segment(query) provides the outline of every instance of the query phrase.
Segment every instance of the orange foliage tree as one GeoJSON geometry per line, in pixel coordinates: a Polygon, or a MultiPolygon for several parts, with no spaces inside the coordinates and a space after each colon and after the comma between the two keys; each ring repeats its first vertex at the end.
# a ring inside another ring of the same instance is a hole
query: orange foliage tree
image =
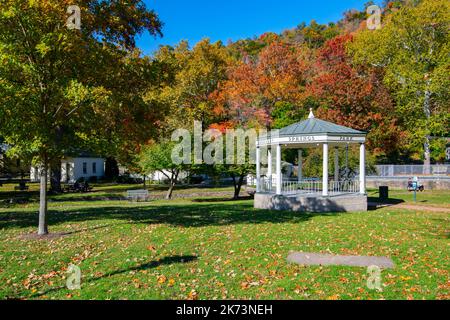
{"type": "Polygon", "coordinates": [[[274,42],[264,48],[257,59],[246,56],[240,61],[229,67],[227,80],[221,83],[219,89],[213,97],[216,102],[215,113],[224,115],[224,121],[232,122],[240,126],[261,127],[270,127],[272,123],[272,113],[279,103],[284,102],[296,104],[304,98],[308,69],[309,50],[279,42],[274,42]]]}
{"type": "Polygon", "coordinates": [[[346,34],[331,39],[319,50],[315,66],[316,74],[308,88],[309,92],[319,105],[317,116],[323,119],[368,132],[368,146],[374,155],[381,156],[387,156],[396,154],[399,140],[402,134],[397,124],[397,120],[394,116],[394,104],[388,91],[382,83],[383,74],[368,67],[356,67],[352,65],[352,59],[346,52],[346,44],[352,41],[352,35],[346,34]]]}

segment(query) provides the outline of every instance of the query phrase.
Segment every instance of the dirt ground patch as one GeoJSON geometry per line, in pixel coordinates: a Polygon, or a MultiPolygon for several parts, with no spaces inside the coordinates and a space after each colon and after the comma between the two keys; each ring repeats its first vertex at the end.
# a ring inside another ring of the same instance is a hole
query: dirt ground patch
{"type": "Polygon", "coordinates": [[[436,212],[445,213],[450,213],[450,208],[439,207],[431,206],[416,205],[404,204],[399,204],[394,206],[396,207],[409,210],[416,210],[421,211],[419,210],[426,211],[436,212]]]}
{"type": "Polygon", "coordinates": [[[66,237],[72,234],[73,233],[50,233],[46,235],[43,235],[41,236],[36,233],[27,233],[29,234],[24,234],[19,236],[18,238],[22,240],[31,241],[41,240],[45,241],[49,241],[66,237]]]}
{"type": "Polygon", "coordinates": [[[369,202],[369,207],[375,208],[392,207],[402,209],[418,211],[426,211],[433,212],[446,213],[450,213],[450,208],[445,207],[433,206],[419,205],[400,203],[394,203],[396,204],[390,203],[369,202]]]}

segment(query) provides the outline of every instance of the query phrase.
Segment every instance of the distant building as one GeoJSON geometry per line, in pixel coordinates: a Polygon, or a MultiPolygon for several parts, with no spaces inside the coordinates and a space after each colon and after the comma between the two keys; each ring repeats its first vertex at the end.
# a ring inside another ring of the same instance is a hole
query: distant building
{"type": "MultiPolygon", "coordinates": [[[[61,182],[74,182],[82,178],[88,180],[93,177],[98,179],[104,177],[105,171],[105,159],[97,157],[88,157],[81,156],[77,157],[67,157],[62,159],[61,164],[61,182]]],[[[30,179],[33,183],[39,181],[39,169],[32,167],[30,171],[30,179]]]]}
{"type": "MultiPolygon", "coordinates": [[[[164,170],[164,174],[160,171],[156,171],[146,176],[150,181],[158,182],[161,183],[169,179],[166,177],[169,176],[170,178],[171,174],[170,171],[164,170]]],[[[180,172],[178,176],[178,181],[185,179],[190,175],[186,172],[180,172]]]]}

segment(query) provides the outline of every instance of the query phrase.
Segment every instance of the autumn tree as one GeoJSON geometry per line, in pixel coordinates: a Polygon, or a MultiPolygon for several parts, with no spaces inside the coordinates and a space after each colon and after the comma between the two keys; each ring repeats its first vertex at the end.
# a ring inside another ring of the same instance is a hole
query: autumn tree
{"type": "MultiPolygon", "coordinates": [[[[218,89],[211,97],[215,103],[214,111],[217,122],[210,127],[224,133],[229,129],[247,130],[251,129],[258,130],[272,127],[282,122],[273,122],[273,116],[282,113],[294,115],[300,119],[302,111],[301,102],[304,96],[307,76],[307,67],[311,52],[306,48],[301,48],[274,40],[263,49],[256,59],[245,54],[240,61],[233,61],[229,66],[226,79],[219,84],[218,89]]],[[[239,197],[239,193],[247,175],[255,171],[255,166],[251,159],[250,149],[246,148],[246,156],[245,161],[238,163],[215,164],[216,169],[230,176],[233,180],[235,190],[234,195],[235,199],[239,197]]],[[[245,141],[246,146],[250,141],[245,141]]],[[[295,117],[290,120],[295,121],[295,117]]]]}
{"type": "Polygon", "coordinates": [[[429,168],[431,157],[430,145],[432,136],[442,136],[448,133],[449,129],[450,106],[449,102],[450,94],[449,88],[450,84],[449,72],[450,68],[450,3],[446,0],[425,0],[420,2],[414,1],[409,1],[391,14],[385,16],[382,29],[373,31],[367,30],[357,34],[354,42],[350,47],[356,63],[381,69],[385,73],[384,82],[395,98],[397,114],[401,115],[401,121],[416,146],[422,145],[423,156],[426,167],[429,168]]]}
{"type": "MultiPolygon", "coordinates": [[[[65,26],[69,16],[67,11],[72,2],[64,0],[2,0],[0,11],[0,133],[11,147],[9,152],[25,157],[31,157],[41,168],[40,202],[38,235],[48,234],[47,221],[47,172],[50,159],[61,157],[68,148],[76,146],[93,145],[107,142],[101,134],[109,119],[104,116],[110,107],[119,108],[130,101],[121,94],[128,89],[128,85],[118,81],[127,74],[116,74],[117,69],[126,68],[126,60],[135,47],[135,36],[145,31],[155,35],[160,33],[161,23],[154,12],[147,9],[142,1],[98,1],[88,0],[78,1],[81,20],[81,29],[65,26]]],[[[118,117],[120,112],[111,112],[118,117]]],[[[70,9],[76,13],[77,9],[70,9]]]]}
{"type": "Polygon", "coordinates": [[[318,104],[317,116],[323,119],[360,130],[368,132],[368,145],[372,152],[380,156],[389,156],[396,153],[401,135],[395,116],[394,104],[388,91],[382,82],[384,74],[379,70],[363,66],[355,67],[352,63],[352,57],[346,53],[346,46],[352,42],[353,36],[346,34],[330,40],[319,50],[315,66],[316,74],[308,87],[308,91],[318,104]]]}
{"type": "Polygon", "coordinates": [[[307,48],[301,48],[278,42],[274,42],[263,50],[256,61],[245,58],[230,67],[228,73],[228,79],[220,84],[220,89],[214,96],[216,102],[215,107],[215,112],[231,120],[251,126],[257,126],[270,127],[272,119],[272,114],[278,103],[285,102],[297,105],[304,98],[310,53],[307,48]]]}
{"type": "Polygon", "coordinates": [[[263,49],[268,46],[275,42],[280,42],[281,36],[277,34],[272,32],[267,32],[258,37],[243,39],[228,44],[227,48],[233,58],[239,60],[244,57],[257,58],[263,49]]]}
{"type": "Polygon", "coordinates": [[[146,96],[147,101],[158,105],[165,110],[167,116],[164,122],[165,129],[162,135],[166,136],[178,128],[186,128],[192,125],[194,121],[201,121],[206,129],[209,124],[214,123],[213,101],[210,97],[217,89],[218,84],[226,78],[226,71],[230,58],[226,49],[221,42],[211,43],[208,39],[204,39],[190,49],[187,42],[182,42],[175,47],[166,46],[161,48],[155,55],[154,62],[160,70],[160,84],[150,88],[146,96]]]}

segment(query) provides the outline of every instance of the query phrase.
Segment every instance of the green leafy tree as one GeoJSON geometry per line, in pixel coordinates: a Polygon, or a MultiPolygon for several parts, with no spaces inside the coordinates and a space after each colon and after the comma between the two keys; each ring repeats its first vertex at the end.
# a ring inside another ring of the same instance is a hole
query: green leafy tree
{"type": "Polygon", "coordinates": [[[449,132],[450,108],[450,79],[449,75],[450,65],[450,2],[446,0],[425,0],[416,5],[410,3],[404,5],[390,15],[386,15],[381,29],[374,31],[367,30],[357,34],[355,40],[350,46],[350,50],[353,54],[356,62],[384,69],[385,74],[384,81],[391,91],[396,100],[396,111],[404,126],[409,132],[414,147],[422,144],[425,164],[429,166],[431,159],[431,136],[443,136],[449,132]]]}
{"type": "Polygon", "coordinates": [[[61,158],[66,150],[77,147],[107,145],[104,133],[110,119],[118,116],[121,112],[115,112],[127,101],[120,93],[127,89],[117,82],[124,74],[120,72],[135,47],[135,35],[148,30],[152,35],[160,34],[161,23],[155,13],[147,9],[142,1],[102,1],[88,0],[78,1],[78,5],[81,10],[81,29],[71,29],[65,26],[68,18],[67,9],[73,2],[66,0],[2,0],[0,8],[0,133],[11,147],[9,153],[31,158],[41,167],[40,205],[38,235],[48,234],[47,219],[47,172],[50,159],[61,158]]]}
{"type": "Polygon", "coordinates": [[[193,120],[202,121],[205,129],[213,122],[215,116],[213,111],[214,103],[212,96],[221,81],[226,79],[226,72],[230,58],[228,52],[221,42],[211,43],[207,38],[197,44],[190,50],[187,42],[182,42],[174,48],[164,47],[156,54],[155,61],[162,69],[161,77],[166,85],[158,88],[150,88],[147,98],[149,102],[159,104],[167,113],[167,129],[171,130],[193,124],[193,120]]]}
{"type": "Polygon", "coordinates": [[[159,143],[155,143],[147,146],[143,149],[140,155],[140,163],[141,171],[146,174],[150,174],[155,172],[159,172],[165,176],[169,182],[169,188],[167,192],[166,199],[171,199],[175,187],[178,182],[178,179],[181,172],[188,169],[190,165],[182,164],[175,164],[172,160],[172,151],[176,143],[164,140],[159,143]]]}

